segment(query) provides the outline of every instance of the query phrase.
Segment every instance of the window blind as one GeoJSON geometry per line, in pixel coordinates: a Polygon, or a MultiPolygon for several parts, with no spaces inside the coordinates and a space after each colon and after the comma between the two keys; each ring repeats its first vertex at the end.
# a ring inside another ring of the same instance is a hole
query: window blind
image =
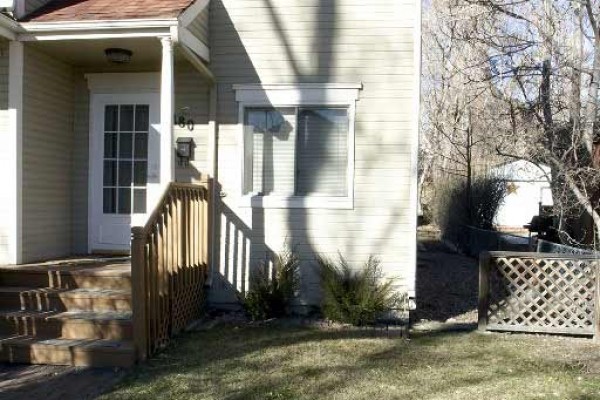
{"type": "Polygon", "coordinates": [[[347,109],[341,108],[301,108],[298,112],[298,136],[296,182],[296,195],[302,196],[309,195],[342,197],[347,195],[347,179],[349,122],[347,109]]]}

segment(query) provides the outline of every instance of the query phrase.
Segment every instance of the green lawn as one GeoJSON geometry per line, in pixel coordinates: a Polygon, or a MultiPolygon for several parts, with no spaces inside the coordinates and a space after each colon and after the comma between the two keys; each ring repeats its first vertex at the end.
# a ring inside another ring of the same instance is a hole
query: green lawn
{"type": "Polygon", "coordinates": [[[462,399],[600,399],[600,375],[596,375],[600,349],[589,340],[515,335],[465,333],[425,333],[412,335],[411,340],[380,337],[354,331],[327,331],[312,329],[273,327],[235,327],[221,326],[209,331],[189,334],[177,340],[167,351],[132,371],[123,382],[102,399],[370,399],[462,399]]]}

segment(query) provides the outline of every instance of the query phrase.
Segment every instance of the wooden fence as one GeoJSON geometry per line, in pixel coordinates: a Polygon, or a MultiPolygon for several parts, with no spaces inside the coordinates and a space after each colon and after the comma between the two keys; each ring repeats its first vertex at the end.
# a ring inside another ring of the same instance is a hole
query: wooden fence
{"type": "Polygon", "coordinates": [[[500,252],[482,253],[480,260],[479,295],[479,330],[567,334],[578,335],[592,335],[596,338],[600,338],[600,314],[598,260],[594,256],[562,254],[500,252]]]}
{"type": "Polygon", "coordinates": [[[200,316],[204,293],[203,289],[210,260],[211,220],[211,195],[212,181],[208,180],[198,185],[175,183],[171,183],[145,226],[132,228],[132,295],[134,338],[138,359],[142,360],[167,344],[172,336],[182,330],[189,323],[200,316]]]}

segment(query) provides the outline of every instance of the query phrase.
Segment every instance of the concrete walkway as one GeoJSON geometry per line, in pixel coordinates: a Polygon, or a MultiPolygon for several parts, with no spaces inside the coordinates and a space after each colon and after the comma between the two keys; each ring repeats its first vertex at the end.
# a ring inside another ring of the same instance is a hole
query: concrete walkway
{"type": "Polygon", "coordinates": [[[114,369],[100,369],[39,365],[16,365],[0,364],[0,400],[24,400],[28,399],[53,400],[74,400],[93,399],[108,390],[120,380],[124,374],[124,370],[114,369]]]}

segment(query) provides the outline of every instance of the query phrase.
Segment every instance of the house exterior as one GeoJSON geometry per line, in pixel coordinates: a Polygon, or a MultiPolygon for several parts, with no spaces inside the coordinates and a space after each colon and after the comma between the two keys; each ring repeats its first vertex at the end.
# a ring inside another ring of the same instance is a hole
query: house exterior
{"type": "Polygon", "coordinates": [[[299,251],[302,261],[302,287],[297,305],[312,306],[320,300],[314,260],[317,254],[334,257],[339,253],[358,266],[373,254],[381,260],[385,276],[396,279],[399,290],[415,296],[418,120],[419,110],[420,2],[416,0],[143,0],[132,2],[109,0],[18,0],[1,2],[6,11],[0,21],[0,264],[18,264],[87,253],[129,253],[132,226],[143,225],[169,181],[196,182],[209,175],[220,185],[215,210],[210,299],[221,306],[236,304],[236,293],[248,290],[250,270],[287,246],[299,251]],[[178,142],[194,144],[189,160],[174,151],[178,142]]]}

